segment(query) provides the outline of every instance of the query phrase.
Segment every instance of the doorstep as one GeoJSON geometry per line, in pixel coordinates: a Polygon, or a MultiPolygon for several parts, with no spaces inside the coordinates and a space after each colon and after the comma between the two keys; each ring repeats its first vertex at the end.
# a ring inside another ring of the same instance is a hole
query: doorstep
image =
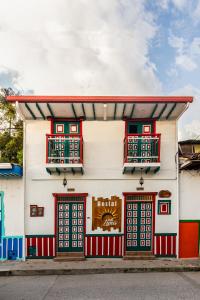
{"type": "Polygon", "coordinates": [[[77,261],[84,261],[85,259],[84,253],[82,252],[58,252],[57,251],[56,256],[54,259],[55,262],[60,262],[77,261]]]}

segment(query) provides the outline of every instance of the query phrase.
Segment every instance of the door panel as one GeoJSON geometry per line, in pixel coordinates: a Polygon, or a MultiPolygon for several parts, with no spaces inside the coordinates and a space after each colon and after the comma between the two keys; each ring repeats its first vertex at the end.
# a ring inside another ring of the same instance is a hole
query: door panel
{"type": "Polygon", "coordinates": [[[180,258],[184,258],[197,257],[199,256],[199,223],[197,222],[187,222],[183,223],[180,223],[179,228],[180,229],[179,234],[179,252],[180,258]]]}
{"type": "Polygon", "coordinates": [[[152,249],[152,202],[127,202],[126,207],[126,250],[129,251],[151,251],[152,249]]]}
{"type": "Polygon", "coordinates": [[[57,205],[57,240],[58,252],[82,252],[84,244],[84,202],[58,202],[57,205]]]}

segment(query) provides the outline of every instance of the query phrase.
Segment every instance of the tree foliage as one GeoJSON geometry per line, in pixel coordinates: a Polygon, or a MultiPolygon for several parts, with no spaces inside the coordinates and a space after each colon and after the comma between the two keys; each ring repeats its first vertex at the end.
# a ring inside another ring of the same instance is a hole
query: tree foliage
{"type": "Polygon", "coordinates": [[[17,163],[22,165],[23,161],[23,122],[19,118],[17,114],[15,106],[11,104],[6,101],[6,96],[16,94],[11,88],[7,89],[1,89],[0,92],[0,162],[4,162],[17,163]]]}

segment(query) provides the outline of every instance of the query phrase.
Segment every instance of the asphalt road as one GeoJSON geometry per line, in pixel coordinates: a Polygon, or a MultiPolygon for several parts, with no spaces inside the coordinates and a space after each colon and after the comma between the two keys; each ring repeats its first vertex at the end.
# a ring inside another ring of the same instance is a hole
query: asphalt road
{"type": "Polygon", "coordinates": [[[150,273],[128,274],[89,275],[73,276],[59,276],[55,275],[49,276],[29,276],[23,277],[19,276],[13,277],[0,277],[0,300],[25,299],[23,300],[30,299],[36,300],[45,299],[99,299],[114,300],[121,299],[174,299],[200,299],[200,272],[192,272],[190,273],[150,273]]]}

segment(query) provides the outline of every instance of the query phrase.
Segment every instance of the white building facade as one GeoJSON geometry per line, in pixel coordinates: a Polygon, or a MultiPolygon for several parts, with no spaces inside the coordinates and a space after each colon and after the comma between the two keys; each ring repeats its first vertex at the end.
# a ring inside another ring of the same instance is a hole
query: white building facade
{"type": "Polygon", "coordinates": [[[166,257],[179,257],[179,189],[177,157],[178,148],[177,127],[177,120],[187,108],[192,99],[191,97],[82,97],[10,96],[7,100],[11,102],[15,102],[19,113],[24,120],[24,164],[23,168],[24,176],[22,198],[24,202],[24,257],[29,258],[56,258],[74,255],[82,258],[99,257],[120,257],[129,258],[135,255],[146,255],[166,257]]]}

